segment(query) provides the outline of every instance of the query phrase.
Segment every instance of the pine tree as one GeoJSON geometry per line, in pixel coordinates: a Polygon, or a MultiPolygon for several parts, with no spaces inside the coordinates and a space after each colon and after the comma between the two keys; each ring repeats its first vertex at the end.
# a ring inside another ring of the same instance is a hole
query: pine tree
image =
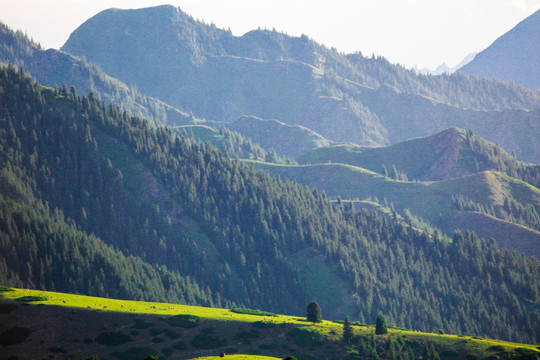
{"type": "Polygon", "coordinates": [[[388,329],[387,325],[386,320],[382,314],[383,313],[379,313],[377,317],[375,333],[378,335],[384,334],[388,333],[388,329]]]}
{"type": "Polygon", "coordinates": [[[319,304],[315,301],[311,301],[313,302],[310,302],[307,308],[307,320],[314,323],[321,322],[322,320],[322,315],[321,310],[319,304]]]}
{"type": "Polygon", "coordinates": [[[349,345],[351,344],[351,342],[353,335],[353,330],[350,322],[348,317],[346,317],[343,326],[343,335],[342,340],[344,344],[349,345]]]}

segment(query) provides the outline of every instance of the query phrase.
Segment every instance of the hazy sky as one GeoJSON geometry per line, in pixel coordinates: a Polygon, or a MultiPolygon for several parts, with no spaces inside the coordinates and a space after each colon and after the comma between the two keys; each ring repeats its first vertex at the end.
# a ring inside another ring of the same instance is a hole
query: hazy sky
{"type": "Polygon", "coordinates": [[[416,66],[434,68],[444,62],[451,66],[455,65],[470,53],[482,50],[529,15],[540,8],[540,0],[167,0],[0,0],[0,20],[15,30],[22,30],[46,48],[59,48],[80,24],[100,11],[109,8],[138,8],[166,4],[178,6],[193,17],[232,31],[237,36],[259,27],[278,30],[294,36],[304,34],[321,43],[347,53],[359,51],[368,57],[372,54],[381,55],[393,62],[410,67],[416,66]]]}

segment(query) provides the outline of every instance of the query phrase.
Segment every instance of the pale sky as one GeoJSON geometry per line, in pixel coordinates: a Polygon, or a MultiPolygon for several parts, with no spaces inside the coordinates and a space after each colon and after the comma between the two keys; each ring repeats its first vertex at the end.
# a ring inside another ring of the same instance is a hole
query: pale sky
{"type": "Polygon", "coordinates": [[[168,4],[179,6],[185,12],[197,19],[216,24],[220,28],[229,29],[237,36],[258,28],[274,29],[296,36],[304,34],[318,42],[346,53],[360,51],[364,56],[381,55],[393,63],[398,63],[410,68],[415,66],[433,69],[444,62],[453,67],[470,53],[481,51],[522,20],[540,8],[540,0],[89,0],[0,0],[0,20],[14,30],[22,30],[46,48],[58,48],[64,44],[73,30],[90,17],[107,8],[137,8],[168,4]]]}

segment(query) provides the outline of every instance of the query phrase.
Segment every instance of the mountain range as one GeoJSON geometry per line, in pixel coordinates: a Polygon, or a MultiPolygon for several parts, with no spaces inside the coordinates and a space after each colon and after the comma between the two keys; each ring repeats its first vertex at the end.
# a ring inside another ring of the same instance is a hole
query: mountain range
{"type": "Polygon", "coordinates": [[[329,318],[374,319],[381,310],[394,323],[411,328],[435,331],[442,328],[457,333],[480,334],[525,342],[538,342],[540,208],[539,145],[540,95],[518,85],[466,75],[423,76],[382,59],[340,54],[303,36],[298,38],[262,29],[238,36],[197,21],[173,6],[133,10],[108,9],[79,26],[61,50],[44,50],[21,33],[0,25],[0,62],[4,63],[0,69],[0,183],[0,284],[132,299],[169,301],[210,306],[258,308],[292,314],[302,313],[307,302],[316,297],[329,318]]]}
{"type": "Polygon", "coordinates": [[[245,115],[277,120],[287,124],[307,127],[330,141],[372,146],[388,145],[416,137],[430,135],[452,126],[468,129],[516,154],[521,160],[537,162],[540,157],[537,147],[540,95],[515,85],[463,75],[445,76],[424,76],[389,63],[384,58],[365,58],[360,53],[347,55],[328,49],[304,36],[298,38],[268,30],[255,30],[237,38],[228,32],[195,20],[172,5],[135,10],[105,10],[88,20],[72,33],[62,50],[97,64],[108,74],[137,87],[142,93],[158,98],[179,109],[192,112],[196,117],[214,121],[232,122],[245,115]]]}

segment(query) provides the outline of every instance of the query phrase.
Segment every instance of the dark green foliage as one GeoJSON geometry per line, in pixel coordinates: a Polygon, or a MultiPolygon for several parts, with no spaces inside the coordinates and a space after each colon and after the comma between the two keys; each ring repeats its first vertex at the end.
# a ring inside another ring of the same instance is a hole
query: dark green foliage
{"type": "Polygon", "coordinates": [[[16,299],[17,301],[26,302],[45,301],[47,301],[47,298],[43,296],[24,296],[16,299]]]}
{"type": "Polygon", "coordinates": [[[113,106],[105,106],[93,96],[80,98],[65,88],[57,92],[42,88],[12,67],[0,68],[0,132],[3,142],[0,148],[0,269],[0,283],[12,286],[31,287],[114,297],[181,302],[192,304],[260,308],[275,312],[304,313],[308,293],[298,255],[307,249],[321,256],[326,265],[337,265],[336,278],[358,296],[348,312],[362,322],[373,319],[380,310],[404,327],[429,330],[444,327],[448,332],[473,333],[526,342],[538,342],[538,313],[533,311],[540,304],[538,260],[502,250],[470,233],[459,235],[453,242],[433,241],[432,237],[391,219],[332,205],[326,196],[243,165],[208,146],[193,144],[165,129],[155,129],[141,119],[129,116],[113,106]],[[152,198],[148,189],[156,190],[157,198],[152,198]],[[500,318],[513,318],[512,322],[501,322],[500,318]]]}
{"type": "Polygon", "coordinates": [[[7,314],[17,309],[19,307],[15,304],[11,303],[0,303],[0,314],[7,314]]]}
{"type": "Polygon", "coordinates": [[[287,356],[287,357],[282,360],[297,360],[297,358],[293,356],[287,356]]]}
{"type": "Polygon", "coordinates": [[[323,321],[322,320],[322,313],[319,304],[315,301],[313,301],[308,304],[307,311],[307,321],[315,323],[323,321]]]}
{"type": "Polygon", "coordinates": [[[196,335],[193,339],[191,343],[192,346],[201,349],[213,349],[226,346],[228,343],[226,339],[221,337],[219,334],[211,333],[203,333],[196,335]]]}
{"type": "Polygon", "coordinates": [[[138,336],[140,335],[140,331],[138,330],[131,330],[130,333],[130,335],[134,336],[138,336]]]}
{"type": "Polygon", "coordinates": [[[99,335],[94,339],[97,343],[101,345],[114,346],[120,345],[129,342],[133,341],[133,339],[128,335],[121,332],[117,332],[109,331],[111,332],[106,332],[99,335]]]}
{"type": "Polygon", "coordinates": [[[153,355],[149,355],[151,356],[147,356],[144,360],[158,360],[158,357],[153,355]]]}
{"type": "Polygon", "coordinates": [[[182,315],[178,315],[172,316],[167,319],[167,323],[172,326],[178,327],[189,328],[193,328],[198,326],[201,322],[201,318],[195,315],[188,315],[180,314],[182,315]]]}
{"type": "Polygon", "coordinates": [[[158,352],[154,348],[148,347],[134,347],[121,352],[116,352],[112,353],[113,356],[121,360],[145,359],[149,356],[153,356],[158,352]]]}
{"type": "Polygon", "coordinates": [[[0,292],[8,292],[13,291],[15,290],[9,287],[4,286],[0,286],[0,292]]]}
{"type": "Polygon", "coordinates": [[[505,351],[506,349],[507,348],[502,345],[493,345],[495,346],[491,346],[488,350],[495,351],[505,351]]]}
{"type": "Polygon", "coordinates": [[[288,336],[292,337],[295,344],[299,346],[305,347],[309,347],[321,345],[324,339],[324,335],[319,331],[315,329],[295,328],[287,333],[288,336]]]}
{"type": "Polygon", "coordinates": [[[386,320],[384,316],[380,313],[379,313],[376,320],[375,330],[375,334],[380,335],[388,333],[388,328],[386,320]]]}
{"type": "Polygon", "coordinates": [[[264,316],[275,317],[278,315],[273,313],[258,310],[254,310],[242,308],[235,308],[230,310],[230,311],[236,313],[252,315],[260,316],[264,316]]]}
{"type": "Polygon", "coordinates": [[[166,339],[162,337],[153,337],[151,341],[154,343],[161,343],[166,341],[166,339]]]}
{"type": "Polygon", "coordinates": [[[346,317],[344,322],[343,325],[343,329],[342,342],[347,345],[350,345],[353,337],[354,336],[353,329],[350,322],[348,317],[346,317]]]}
{"type": "Polygon", "coordinates": [[[30,335],[30,329],[26,327],[12,327],[0,333],[0,345],[7,346],[18,344],[25,341],[30,335]]]}

